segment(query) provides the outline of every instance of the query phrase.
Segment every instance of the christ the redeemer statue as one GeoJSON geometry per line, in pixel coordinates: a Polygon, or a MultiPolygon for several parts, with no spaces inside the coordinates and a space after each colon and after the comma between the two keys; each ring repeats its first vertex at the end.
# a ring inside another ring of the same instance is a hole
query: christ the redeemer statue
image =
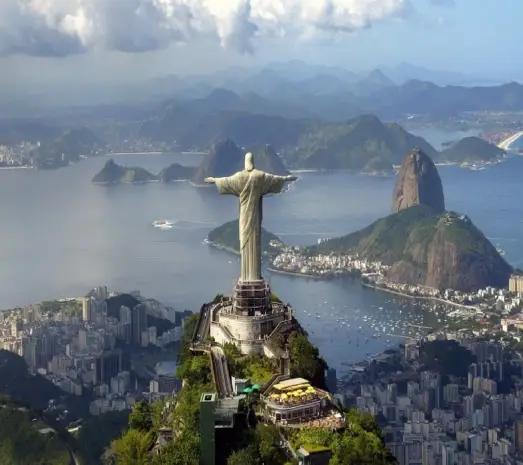
{"type": "Polygon", "coordinates": [[[239,231],[241,262],[240,282],[249,282],[261,280],[261,233],[262,211],[262,199],[264,195],[271,193],[280,193],[285,183],[296,180],[296,176],[280,176],[271,174],[255,169],[252,153],[246,153],[245,158],[245,169],[231,176],[218,178],[209,177],[205,179],[205,183],[215,183],[220,194],[230,194],[238,196],[240,201],[239,212],[239,231]]]}

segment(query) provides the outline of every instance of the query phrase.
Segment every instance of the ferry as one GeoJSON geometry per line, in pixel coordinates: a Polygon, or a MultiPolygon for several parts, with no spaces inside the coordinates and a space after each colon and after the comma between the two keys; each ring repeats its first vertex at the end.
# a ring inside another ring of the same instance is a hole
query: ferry
{"type": "Polygon", "coordinates": [[[172,229],[174,225],[174,222],[167,220],[155,220],[154,222],[153,220],[152,226],[161,229],[172,229]]]}

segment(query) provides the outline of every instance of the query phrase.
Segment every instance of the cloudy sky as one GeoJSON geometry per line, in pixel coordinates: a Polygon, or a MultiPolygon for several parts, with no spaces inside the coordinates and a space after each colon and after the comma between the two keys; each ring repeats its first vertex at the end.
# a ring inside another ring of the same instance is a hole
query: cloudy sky
{"type": "Polygon", "coordinates": [[[407,62],[435,69],[450,70],[495,80],[523,80],[523,62],[520,58],[520,45],[523,41],[523,1],[519,0],[0,0],[0,84],[4,93],[40,92],[44,89],[87,84],[134,81],[162,75],[203,73],[232,66],[260,66],[267,62],[294,59],[342,66],[356,71],[407,62]]]}

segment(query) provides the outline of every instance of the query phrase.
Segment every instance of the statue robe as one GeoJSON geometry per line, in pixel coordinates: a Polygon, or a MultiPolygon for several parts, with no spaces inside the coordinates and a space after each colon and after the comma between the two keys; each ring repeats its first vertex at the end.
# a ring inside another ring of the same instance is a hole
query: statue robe
{"type": "Polygon", "coordinates": [[[245,170],[238,172],[231,176],[214,179],[220,194],[231,194],[239,197],[239,232],[241,259],[241,271],[240,280],[244,282],[261,280],[261,233],[262,211],[262,197],[267,193],[280,193],[287,179],[283,176],[274,175],[255,169],[251,171],[245,170]]]}

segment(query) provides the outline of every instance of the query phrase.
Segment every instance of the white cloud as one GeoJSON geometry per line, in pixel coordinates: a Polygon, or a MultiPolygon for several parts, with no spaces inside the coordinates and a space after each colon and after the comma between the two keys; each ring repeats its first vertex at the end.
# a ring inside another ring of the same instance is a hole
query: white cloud
{"type": "Polygon", "coordinates": [[[308,36],[319,31],[330,33],[346,33],[369,26],[385,18],[402,14],[406,8],[409,0],[0,0],[0,55],[19,53],[31,55],[58,56],[82,52],[92,48],[137,52],[162,48],[173,42],[186,43],[200,37],[214,38],[225,48],[233,49],[243,53],[253,51],[253,42],[266,36],[299,37],[308,36]]]}

